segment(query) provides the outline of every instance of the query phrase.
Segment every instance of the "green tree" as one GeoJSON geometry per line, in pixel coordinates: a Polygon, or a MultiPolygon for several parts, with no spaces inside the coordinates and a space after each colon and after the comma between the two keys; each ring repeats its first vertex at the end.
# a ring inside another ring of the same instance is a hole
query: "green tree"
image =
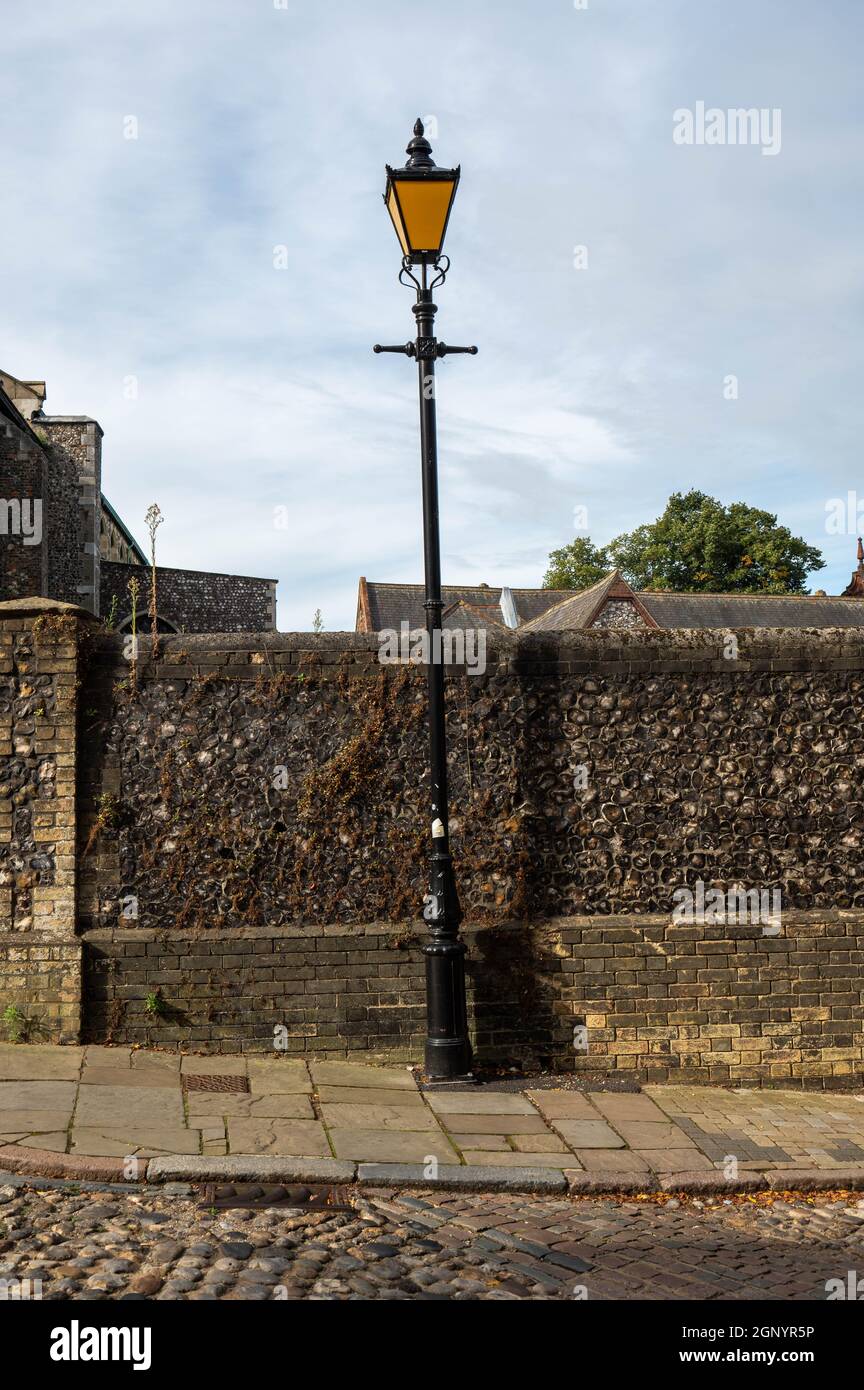
{"type": "Polygon", "coordinates": [[[672,494],[662,515],[655,521],[618,536],[606,547],[597,548],[584,538],[550,555],[550,568],[543,585],[551,588],[550,575],[580,573],[580,568],[591,577],[571,587],[584,587],[599,577],[589,559],[602,563],[604,572],[617,567],[634,588],[698,592],[805,593],[808,573],[825,567],[820,551],[778,524],[776,515],[740,502],[726,505],[699,491],[672,494]],[[572,549],[575,563],[568,571],[565,561],[572,549]]]}
{"type": "Polygon", "coordinates": [[[597,547],[587,538],[580,537],[563,547],[549,554],[549,567],[544,577],[543,587],[555,589],[583,589],[589,587],[607,574],[612,567],[607,548],[597,547]]]}

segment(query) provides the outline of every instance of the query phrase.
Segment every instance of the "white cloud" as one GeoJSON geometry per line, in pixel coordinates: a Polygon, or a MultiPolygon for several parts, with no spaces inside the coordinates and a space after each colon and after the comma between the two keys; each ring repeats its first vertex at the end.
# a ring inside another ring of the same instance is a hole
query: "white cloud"
{"type": "Polygon", "coordinates": [[[167,516],[159,539],[165,563],[278,576],[280,626],[307,626],[320,606],[328,627],[353,625],[357,578],[419,579],[421,569],[415,366],[402,359],[372,358],[371,343],[403,341],[411,332],[410,296],[396,285],[397,250],[380,198],[384,162],[399,162],[416,113],[437,116],[436,155],[464,166],[449,238],[454,267],[438,298],[442,338],[481,346],[478,359],[450,359],[440,370],[444,578],[539,583],[549,549],[570,539],[573,505],[588,505],[590,534],[599,542],[656,514],[673,488],[695,486],[769,507],[831,558],[816,582],[835,592],[847,582],[855,546],[824,535],[824,501],[858,484],[862,410],[860,198],[848,173],[861,159],[857,55],[863,21],[854,6],[789,8],[782,0],[731,0],[719,10],[680,1],[530,7],[517,0],[441,0],[420,61],[406,62],[405,6],[390,0],[365,8],[340,0],[276,11],[269,0],[154,0],[142,8],[48,0],[4,26],[3,368],[49,381],[49,410],[94,414],[105,427],[104,490],[135,532],[154,498],[167,516]],[[717,105],[783,107],[783,153],[768,161],[752,150],[674,147],[671,112],[700,98],[717,105]],[[732,371],[742,383],[735,405],[722,400],[722,377],[732,371]],[[272,527],[273,506],[290,506],[290,530],[272,527]],[[573,269],[573,245],[589,246],[589,270],[573,269]],[[139,117],[139,140],[123,140],[123,116],[139,117]],[[288,246],[288,270],[273,270],[273,245],[288,246]],[[123,400],[123,377],[139,377],[138,401],[123,400]]]}

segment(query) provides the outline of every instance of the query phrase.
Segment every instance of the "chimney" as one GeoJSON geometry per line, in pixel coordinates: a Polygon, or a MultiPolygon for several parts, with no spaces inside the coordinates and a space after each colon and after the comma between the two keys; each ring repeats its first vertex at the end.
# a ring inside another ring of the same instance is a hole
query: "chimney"
{"type": "Polygon", "coordinates": [[[502,587],[499,604],[505,625],[510,629],[516,629],[519,625],[519,620],[514,601],[511,589],[508,587],[502,587]]]}

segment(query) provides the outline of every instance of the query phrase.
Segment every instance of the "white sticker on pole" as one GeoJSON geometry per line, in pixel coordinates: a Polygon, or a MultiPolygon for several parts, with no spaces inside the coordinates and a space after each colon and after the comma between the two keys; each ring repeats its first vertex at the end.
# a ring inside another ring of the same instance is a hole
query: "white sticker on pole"
{"type": "Polygon", "coordinates": [[[432,823],[431,834],[432,832],[432,838],[443,838],[445,834],[445,831],[443,823],[440,818],[435,818],[432,823]]]}

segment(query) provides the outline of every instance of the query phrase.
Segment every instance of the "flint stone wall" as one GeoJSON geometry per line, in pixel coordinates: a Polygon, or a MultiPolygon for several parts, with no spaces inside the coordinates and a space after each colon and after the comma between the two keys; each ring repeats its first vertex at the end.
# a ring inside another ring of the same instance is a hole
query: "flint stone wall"
{"type": "MultiPolygon", "coordinates": [[[[159,616],[167,620],[179,632],[206,633],[217,627],[225,631],[248,633],[275,628],[275,580],[172,568],[157,565],[157,605],[159,616]]],[[[128,588],[129,579],[135,577],[140,587],[138,602],[138,630],[145,633],[151,628],[147,614],[150,590],[150,568],[123,562],[102,560],[100,569],[101,613],[107,615],[115,604],[117,626],[126,621],[132,614],[128,588]]]]}
{"type": "MultiPolygon", "coordinates": [[[[489,652],[484,676],[448,676],[452,839],[465,915],[476,923],[577,914],[672,911],[675,889],[702,880],[719,888],[780,889],[785,908],[862,907],[864,638],[856,632],[740,632],[738,662],[723,660],[723,634],[641,631],[505,641],[489,652]]],[[[83,700],[92,712],[81,742],[90,795],[118,795],[119,822],[100,842],[107,873],[91,879],[94,895],[82,905],[87,927],[115,925],[120,892],[138,897],[138,926],[155,928],[175,919],[210,930],[291,921],[318,923],[414,920],[423,892],[428,792],[424,671],[379,664],[374,636],[261,634],[250,637],[166,637],[156,666],[142,659],[134,692],[118,638],[97,641],[83,700]]]]}
{"type": "MultiPolygon", "coordinates": [[[[706,1080],[791,1078],[833,1085],[862,1069],[864,886],[861,882],[864,640],[856,631],[739,630],[737,660],[727,660],[728,633],[641,630],[490,640],[485,675],[447,674],[453,844],[469,941],[472,1009],[482,1054],[569,1067],[613,1067],[706,1080]],[[671,924],[674,890],[701,880],[717,889],[781,890],[784,916],[779,939],[759,927],[671,924]],[[574,1055],[571,1031],[580,1022],[588,1028],[589,1054],[574,1055]]],[[[416,1052],[422,1021],[421,961],[415,938],[424,885],[428,799],[424,671],[378,664],[376,638],[356,634],[261,634],[163,637],[155,663],[143,647],[134,679],[116,637],[95,640],[81,697],[79,812],[85,839],[105,798],[114,810],[81,865],[78,914],[84,934],[89,1035],[190,1042],[204,1048],[269,1047],[274,1026],[285,1022],[298,1050],[416,1052]],[[159,990],[168,1009],[157,1022],[144,1016],[144,999],[159,990]],[[333,930],[341,939],[334,960],[320,944],[333,930]]]]}

